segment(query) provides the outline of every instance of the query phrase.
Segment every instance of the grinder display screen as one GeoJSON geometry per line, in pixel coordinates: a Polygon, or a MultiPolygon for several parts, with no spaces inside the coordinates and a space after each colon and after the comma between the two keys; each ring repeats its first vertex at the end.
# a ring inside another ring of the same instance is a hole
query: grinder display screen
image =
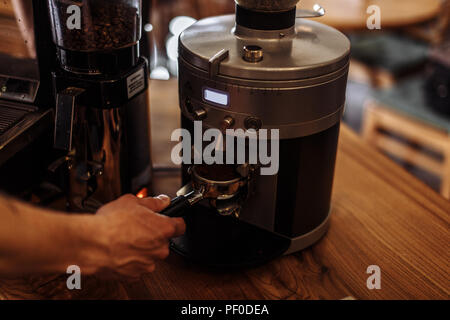
{"type": "Polygon", "coordinates": [[[228,107],[229,103],[229,94],[226,92],[224,92],[209,88],[204,88],[203,91],[203,97],[206,102],[208,102],[224,107],[228,107]]]}

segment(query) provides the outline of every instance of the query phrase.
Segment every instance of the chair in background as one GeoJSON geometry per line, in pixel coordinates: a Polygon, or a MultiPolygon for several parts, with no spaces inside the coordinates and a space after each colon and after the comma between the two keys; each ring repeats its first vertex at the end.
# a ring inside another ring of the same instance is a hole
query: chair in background
{"type": "Polygon", "coordinates": [[[352,59],[350,68],[349,79],[358,82],[365,83],[373,87],[382,88],[387,88],[395,84],[398,80],[407,76],[423,67],[427,60],[427,56],[429,47],[428,43],[406,36],[392,32],[374,31],[349,35],[352,45],[352,59]]]}
{"type": "Polygon", "coordinates": [[[406,28],[405,27],[405,31],[413,36],[424,40],[430,43],[435,45],[439,44],[443,42],[445,38],[450,32],[450,0],[444,0],[442,5],[440,14],[434,19],[430,21],[426,22],[406,28]]]}
{"type": "Polygon", "coordinates": [[[384,152],[411,165],[421,168],[441,178],[441,193],[445,198],[450,199],[450,118],[436,112],[429,106],[425,97],[425,80],[421,78],[414,78],[402,82],[389,89],[375,91],[371,100],[367,101],[362,130],[364,139],[384,152]],[[393,138],[394,135],[402,139],[393,138]]]}
{"type": "MultiPolygon", "coordinates": [[[[450,10],[450,0],[442,0],[440,5],[436,8],[434,17],[424,22],[417,20],[417,23],[409,24],[393,31],[378,30],[355,33],[349,35],[352,45],[352,63],[350,67],[349,79],[354,81],[366,83],[374,87],[385,88],[392,86],[398,80],[423,67],[427,57],[427,52],[430,45],[436,45],[442,43],[449,34],[450,10]]],[[[424,11],[431,3],[423,1],[424,11]]]]}

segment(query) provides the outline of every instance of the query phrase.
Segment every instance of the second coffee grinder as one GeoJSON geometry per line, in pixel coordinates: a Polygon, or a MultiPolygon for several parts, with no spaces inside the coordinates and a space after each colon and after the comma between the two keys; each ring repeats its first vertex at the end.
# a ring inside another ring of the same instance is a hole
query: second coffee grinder
{"type": "Polygon", "coordinates": [[[66,152],[61,161],[67,171],[66,187],[69,207],[73,210],[91,211],[125,193],[136,193],[150,182],[151,174],[148,97],[148,73],[147,60],[139,55],[139,42],[141,35],[141,0],[47,0],[53,32],[53,40],[56,45],[59,68],[52,74],[56,100],[55,147],[66,152]]]}

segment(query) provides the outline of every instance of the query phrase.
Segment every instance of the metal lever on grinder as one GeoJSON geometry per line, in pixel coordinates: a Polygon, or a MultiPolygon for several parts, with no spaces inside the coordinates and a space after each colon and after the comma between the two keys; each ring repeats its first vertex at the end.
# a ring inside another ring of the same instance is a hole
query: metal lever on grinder
{"type": "Polygon", "coordinates": [[[296,18],[314,18],[321,17],[325,15],[325,9],[319,4],[315,4],[312,10],[297,9],[296,18]]]}

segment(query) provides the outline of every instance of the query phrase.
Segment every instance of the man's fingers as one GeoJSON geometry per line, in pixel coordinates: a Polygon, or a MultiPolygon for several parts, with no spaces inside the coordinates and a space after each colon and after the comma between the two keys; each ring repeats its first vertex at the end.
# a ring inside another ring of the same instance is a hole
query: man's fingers
{"type": "Polygon", "coordinates": [[[174,237],[176,237],[180,236],[184,234],[186,230],[186,227],[185,222],[183,218],[170,218],[175,227],[174,237]]]}
{"type": "Polygon", "coordinates": [[[163,260],[167,258],[168,257],[170,252],[169,245],[167,244],[158,249],[151,252],[151,256],[154,257],[159,260],[163,260]]]}
{"type": "Polygon", "coordinates": [[[168,196],[164,195],[160,195],[160,196],[154,198],[150,197],[141,199],[139,199],[138,203],[143,206],[155,212],[159,212],[166,208],[170,203],[170,199],[168,196]]]}

